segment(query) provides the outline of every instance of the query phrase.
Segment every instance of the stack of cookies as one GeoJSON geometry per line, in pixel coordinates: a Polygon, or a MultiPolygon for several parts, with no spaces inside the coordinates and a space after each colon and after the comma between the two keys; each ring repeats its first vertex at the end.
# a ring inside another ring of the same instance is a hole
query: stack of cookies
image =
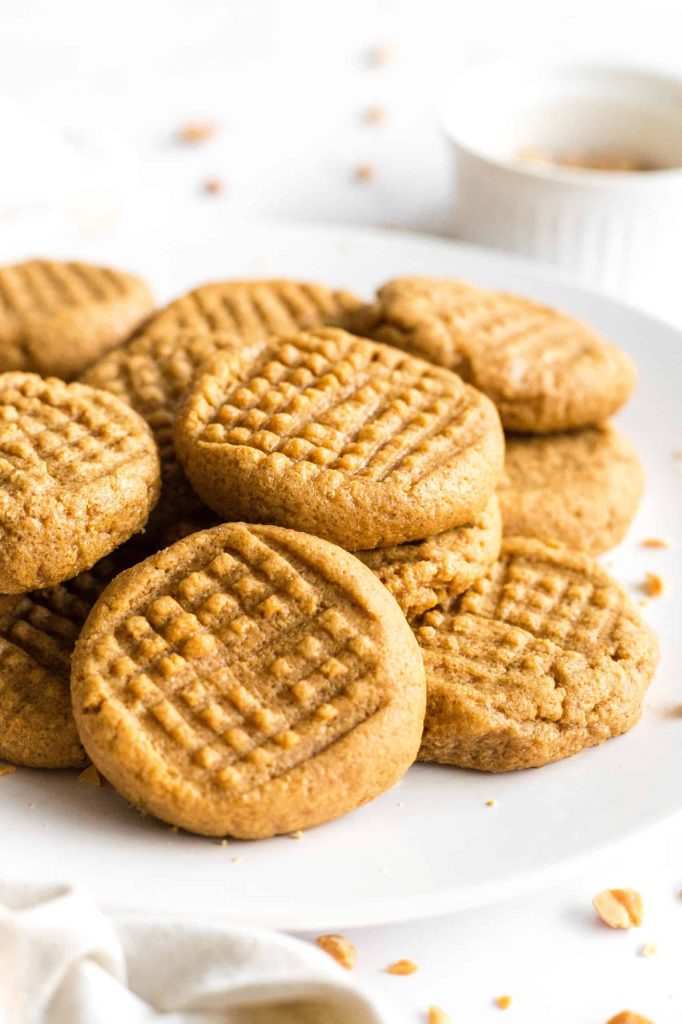
{"type": "Polygon", "coordinates": [[[606,421],[632,392],[635,370],[624,355],[577,321],[524,299],[438,279],[390,281],[369,305],[345,292],[288,280],[238,281],[202,286],[152,316],[145,284],[113,270],[36,262],[0,272],[0,461],[0,706],[0,757],[32,767],[68,767],[91,761],[129,801],[174,825],[203,834],[256,838],[311,827],[355,808],[392,786],[417,758],[488,771],[538,766],[623,732],[636,722],[657,661],[657,643],[622,589],[589,557],[621,539],[642,494],[642,470],[627,443],[606,421]]]}

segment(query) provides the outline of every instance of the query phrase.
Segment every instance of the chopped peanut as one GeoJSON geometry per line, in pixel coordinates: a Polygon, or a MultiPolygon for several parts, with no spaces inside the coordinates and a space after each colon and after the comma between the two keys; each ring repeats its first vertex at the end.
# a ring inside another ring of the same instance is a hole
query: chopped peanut
{"type": "Polygon", "coordinates": [[[410,975],[418,971],[418,966],[410,960],[406,959],[401,959],[386,967],[386,973],[399,976],[410,975]]]}
{"type": "Polygon", "coordinates": [[[16,766],[8,764],[0,763],[0,776],[8,775],[14,773],[16,770],[16,766]]]}
{"type": "Polygon", "coordinates": [[[442,1009],[433,1005],[429,1007],[427,1019],[428,1024],[450,1024],[450,1018],[442,1009]]]}
{"type": "Polygon", "coordinates": [[[628,1010],[620,1012],[608,1020],[607,1024],[654,1024],[651,1020],[638,1013],[628,1010]]]}
{"type": "Polygon", "coordinates": [[[641,585],[642,590],[650,597],[658,597],[663,594],[665,587],[662,579],[657,573],[646,573],[645,578],[641,585]]]}
{"type": "Polygon", "coordinates": [[[368,183],[374,181],[376,177],[376,170],[374,165],[368,163],[366,164],[361,164],[356,166],[355,171],[355,179],[359,182],[368,183]]]}
{"type": "Polygon", "coordinates": [[[216,124],[206,121],[189,121],[184,124],[178,129],[177,136],[178,140],[184,144],[194,145],[203,143],[214,137],[218,131],[216,124]]]}
{"type": "Polygon", "coordinates": [[[671,546],[669,541],[662,538],[653,537],[651,538],[647,538],[641,541],[641,546],[650,549],[666,549],[671,546]]]}
{"type": "Polygon", "coordinates": [[[486,806],[491,807],[497,807],[498,805],[498,801],[494,799],[490,799],[486,801],[486,806]]]}
{"type": "Polygon", "coordinates": [[[102,780],[94,764],[90,764],[77,776],[77,781],[91,786],[100,787],[102,784],[102,780]]]}
{"type": "Polygon", "coordinates": [[[649,957],[656,954],[657,950],[657,945],[653,942],[648,942],[641,947],[640,951],[640,955],[644,957],[649,957]]]}
{"type": "Polygon", "coordinates": [[[606,889],[593,898],[593,905],[601,920],[610,927],[620,929],[627,929],[633,926],[641,926],[643,919],[643,903],[641,895],[636,890],[626,889],[606,889]]]}
{"type": "Polygon", "coordinates": [[[205,194],[215,196],[222,195],[225,191],[225,183],[220,179],[216,178],[212,178],[206,180],[203,184],[203,190],[205,194]]]}
{"type": "Polygon", "coordinates": [[[507,995],[503,995],[495,998],[494,1002],[497,1007],[502,1010],[506,1010],[511,1006],[512,1000],[511,996],[507,995]]]}
{"type": "Polygon", "coordinates": [[[296,840],[302,840],[304,836],[304,833],[300,830],[298,830],[294,832],[289,834],[289,837],[296,840]]]}
{"type": "Polygon", "coordinates": [[[387,115],[386,108],[379,105],[374,105],[367,107],[364,113],[364,119],[367,124],[376,125],[381,124],[386,121],[387,115]]]}
{"type": "Polygon", "coordinates": [[[355,965],[357,957],[357,952],[353,943],[342,935],[332,934],[320,936],[316,939],[317,945],[343,967],[348,970],[352,970],[355,965]]]}
{"type": "Polygon", "coordinates": [[[369,51],[368,56],[369,63],[374,66],[384,66],[392,62],[395,56],[395,50],[390,44],[382,44],[374,47],[369,51]]]}

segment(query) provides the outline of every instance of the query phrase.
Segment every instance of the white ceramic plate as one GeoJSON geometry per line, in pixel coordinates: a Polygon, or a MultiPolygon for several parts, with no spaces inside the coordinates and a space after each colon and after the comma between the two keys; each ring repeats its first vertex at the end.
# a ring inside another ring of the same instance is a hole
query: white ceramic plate
{"type": "Polygon", "coordinates": [[[201,914],[292,929],[362,926],[430,915],[495,900],[553,880],[610,850],[613,844],[673,817],[682,807],[682,721],[677,677],[682,660],[682,516],[682,463],[672,456],[681,446],[682,343],[672,328],[607,299],[579,290],[512,258],[421,236],[358,229],[277,226],[244,228],[217,220],[212,208],[203,218],[175,224],[171,233],[104,244],[63,244],[57,254],[105,260],[138,270],[152,279],[162,300],[203,280],[234,276],[282,275],[321,280],[369,294],[383,280],[401,273],[457,275],[486,285],[503,286],[561,306],[589,321],[631,353],[641,370],[637,395],[619,419],[644,459],[648,480],[646,500],[625,544],[605,560],[625,585],[635,587],[646,570],[659,571],[669,582],[669,592],[644,610],[662,640],[663,658],[641,723],[630,735],[543,769],[495,777],[434,766],[415,766],[397,787],[360,811],[306,834],[300,842],[287,837],[252,843],[213,841],[175,832],[130,808],[110,787],[99,789],[77,784],[75,774],[22,770],[0,780],[0,874],[4,877],[76,881],[88,887],[105,907],[201,914]],[[667,551],[644,550],[638,543],[647,536],[667,536],[675,545],[667,551]],[[485,805],[490,797],[500,802],[494,809],[485,805]]]}

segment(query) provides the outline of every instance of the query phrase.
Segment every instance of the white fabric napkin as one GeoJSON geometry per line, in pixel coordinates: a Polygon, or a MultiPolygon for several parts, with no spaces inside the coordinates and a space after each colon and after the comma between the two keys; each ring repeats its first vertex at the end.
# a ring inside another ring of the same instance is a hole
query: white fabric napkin
{"type": "Polygon", "coordinates": [[[0,883],[0,1024],[212,1024],[399,1024],[401,1017],[377,998],[361,991],[347,972],[314,946],[275,932],[167,917],[144,917],[140,915],[103,915],[85,892],[65,887],[35,888],[0,883]]]}

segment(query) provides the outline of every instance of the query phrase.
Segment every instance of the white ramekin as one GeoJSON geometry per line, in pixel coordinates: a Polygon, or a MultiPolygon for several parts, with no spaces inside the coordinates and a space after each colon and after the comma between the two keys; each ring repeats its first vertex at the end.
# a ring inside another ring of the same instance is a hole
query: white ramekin
{"type": "Polygon", "coordinates": [[[617,67],[586,65],[540,65],[504,63],[474,67],[453,80],[442,103],[442,120],[455,152],[456,170],[455,234],[468,241],[509,250],[560,266],[585,282],[647,305],[665,306],[682,288],[682,81],[665,75],[617,67]],[[646,157],[663,169],[641,172],[580,171],[519,160],[518,153],[530,147],[546,153],[597,151],[631,152],[646,157]]]}

